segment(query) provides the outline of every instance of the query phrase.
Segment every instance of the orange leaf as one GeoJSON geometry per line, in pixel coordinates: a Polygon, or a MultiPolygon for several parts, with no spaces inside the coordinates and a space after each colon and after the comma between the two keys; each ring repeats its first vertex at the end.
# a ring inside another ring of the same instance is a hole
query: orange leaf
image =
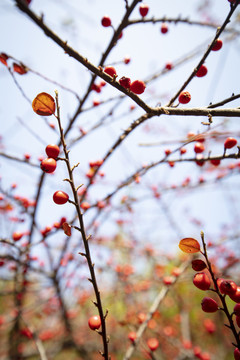
{"type": "Polygon", "coordinates": [[[34,111],[35,112],[39,115],[45,116],[49,116],[55,113],[55,102],[53,97],[47,93],[43,92],[36,96],[32,103],[32,107],[34,111]]]}
{"type": "Polygon", "coordinates": [[[27,69],[24,65],[20,65],[16,63],[13,63],[13,68],[14,72],[16,72],[21,75],[23,75],[27,73],[27,69]]]}
{"type": "Polygon", "coordinates": [[[200,245],[197,240],[196,240],[193,238],[185,238],[181,240],[179,244],[179,247],[183,252],[188,253],[196,253],[200,251],[200,245]]]}
{"type": "Polygon", "coordinates": [[[68,236],[71,236],[71,226],[66,222],[65,221],[62,225],[63,231],[64,229],[64,233],[68,236]]]}

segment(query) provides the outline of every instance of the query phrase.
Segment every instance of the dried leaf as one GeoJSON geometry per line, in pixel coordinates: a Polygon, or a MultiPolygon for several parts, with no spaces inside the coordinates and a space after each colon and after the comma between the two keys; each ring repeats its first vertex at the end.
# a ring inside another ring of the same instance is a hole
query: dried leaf
{"type": "Polygon", "coordinates": [[[19,74],[19,75],[23,75],[27,73],[27,69],[24,65],[16,64],[18,63],[13,63],[13,71],[19,74]]]}
{"type": "Polygon", "coordinates": [[[71,236],[71,226],[66,222],[65,221],[62,225],[63,231],[64,229],[64,233],[68,236],[71,236]]]}
{"type": "Polygon", "coordinates": [[[193,238],[185,238],[181,240],[179,244],[179,247],[183,252],[188,253],[196,253],[200,251],[200,245],[197,240],[196,240],[193,238]]]}
{"type": "Polygon", "coordinates": [[[49,116],[55,113],[55,102],[53,97],[47,93],[43,92],[36,96],[32,103],[32,107],[34,111],[35,112],[39,115],[45,116],[49,116]]]}

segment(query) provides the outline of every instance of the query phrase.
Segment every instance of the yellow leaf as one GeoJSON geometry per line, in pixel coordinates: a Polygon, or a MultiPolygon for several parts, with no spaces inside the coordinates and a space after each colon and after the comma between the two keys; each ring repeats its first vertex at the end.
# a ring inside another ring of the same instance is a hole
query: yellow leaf
{"type": "Polygon", "coordinates": [[[47,93],[43,92],[36,96],[32,103],[32,107],[34,111],[35,112],[39,115],[45,116],[49,116],[55,113],[55,102],[53,97],[47,93]]]}
{"type": "Polygon", "coordinates": [[[197,240],[196,240],[193,238],[185,238],[181,240],[179,244],[179,247],[183,252],[188,253],[196,253],[200,251],[200,245],[197,240]]]}
{"type": "Polygon", "coordinates": [[[64,229],[64,233],[68,236],[71,236],[71,226],[66,222],[65,221],[62,225],[63,231],[64,229]]]}

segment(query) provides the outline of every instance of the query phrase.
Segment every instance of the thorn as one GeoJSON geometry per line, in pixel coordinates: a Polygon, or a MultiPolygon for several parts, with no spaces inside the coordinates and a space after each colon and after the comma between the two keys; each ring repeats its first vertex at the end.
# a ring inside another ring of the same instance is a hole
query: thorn
{"type": "Polygon", "coordinates": [[[81,184],[77,186],[76,191],[77,191],[84,185],[82,184],[81,184]]]}
{"type": "Polygon", "coordinates": [[[77,253],[84,257],[86,257],[86,254],[84,253],[81,252],[77,253]]]}

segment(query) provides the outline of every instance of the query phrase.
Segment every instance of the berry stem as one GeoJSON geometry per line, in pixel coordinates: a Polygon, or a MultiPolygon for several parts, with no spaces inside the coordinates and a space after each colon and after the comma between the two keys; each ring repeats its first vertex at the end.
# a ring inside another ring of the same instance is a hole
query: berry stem
{"type": "Polygon", "coordinates": [[[225,314],[229,322],[229,325],[225,325],[229,328],[230,328],[235,338],[237,346],[240,348],[240,339],[237,331],[234,324],[231,314],[230,314],[226,303],[225,296],[221,294],[217,282],[217,280],[212,269],[211,263],[208,258],[206,244],[204,238],[204,234],[205,233],[201,232],[201,238],[203,246],[203,251],[202,253],[205,258],[209,272],[210,274],[216,290],[214,290],[217,294],[221,301],[223,308],[220,308],[225,314]]]}
{"type": "Polygon", "coordinates": [[[74,167],[71,167],[69,157],[69,152],[66,145],[64,134],[61,124],[60,117],[60,109],[58,99],[58,93],[59,92],[55,91],[56,97],[57,114],[56,116],[58,123],[60,134],[60,139],[63,147],[63,151],[65,156],[65,160],[69,176],[68,181],[71,187],[74,200],[70,202],[75,206],[79,222],[81,235],[82,235],[82,239],[84,244],[85,251],[85,255],[90,272],[91,278],[89,279],[93,286],[96,298],[96,305],[98,309],[99,315],[101,319],[101,323],[102,329],[101,334],[103,345],[104,351],[102,355],[105,360],[109,360],[108,351],[108,342],[106,330],[105,316],[104,315],[100,293],[98,286],[94,269],[94,265],[92,261],[91,256],[88,240],[85,229],[83,218],[80,207],[79,203],[78,196],[74,182],[73,175],[73,171],[74,167]]]}

